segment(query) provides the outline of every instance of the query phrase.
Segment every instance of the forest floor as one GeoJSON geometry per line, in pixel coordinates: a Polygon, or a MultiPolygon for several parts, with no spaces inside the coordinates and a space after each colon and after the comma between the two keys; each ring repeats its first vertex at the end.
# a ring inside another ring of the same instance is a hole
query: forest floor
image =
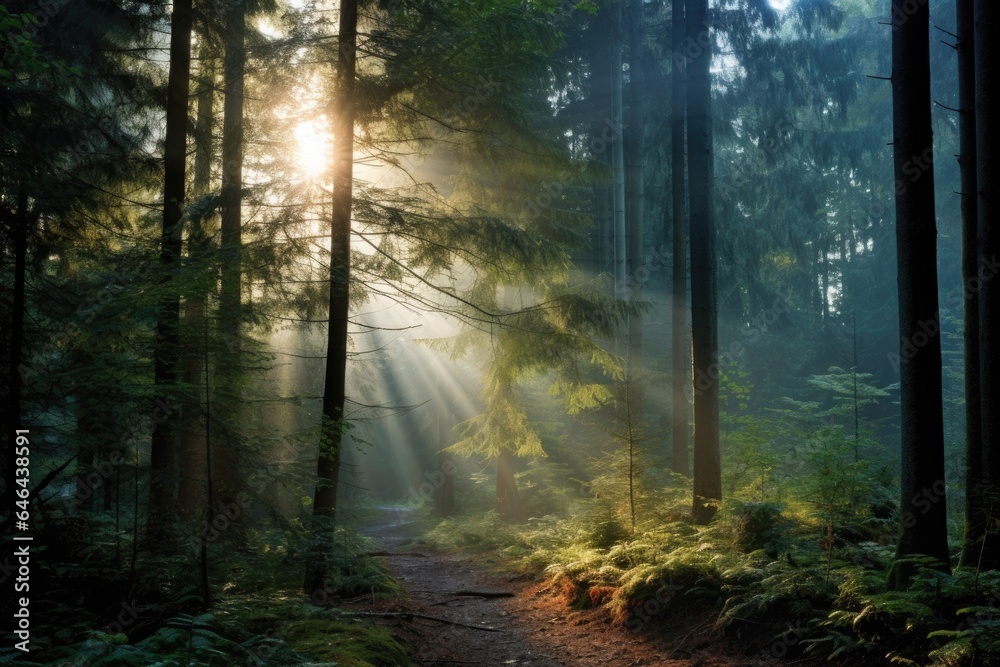
{"type": "Polygon", "coordinates": [[[387,555],[381,558],[406,593],[397,598],[357,602],[357,610],[383,614],[378,621],[413,648],[415,664],[439,667],[464,664],[493,666],[518,665],[537,667],[651,666],[694,667],[750,667],[768,663],[741,654],[713,629],[714,617],[673,619],[670,626],[653,619],[639,633],[614,625],[604,609],[573,610],[558,592],[533,576],[505,573],[481,555],[460,551],[441,553],[418,547],[410,511],[384,508],[382,521],[364,532],[380,539],[387,555]],[[504,597],[485,597],[462,593],[511,594],[504,597]],[[419,616],[448,620],[444,623],[419,616]],[[485,628],[473,629],[450,623],[485,628]]]}

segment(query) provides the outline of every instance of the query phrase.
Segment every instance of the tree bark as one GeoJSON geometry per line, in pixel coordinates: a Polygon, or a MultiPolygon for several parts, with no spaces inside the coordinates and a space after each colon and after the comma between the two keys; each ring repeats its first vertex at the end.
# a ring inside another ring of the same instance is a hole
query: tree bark
{"type": "MultiPolygon", "coordinates": [[[[603,4],[598,13],[593,19],[589,30],[595,34],[595,46],[590,52],[590,99],[594,112],[590,146],[591,159],[610,166],[611,162],[611,143],[614,135],[609,133],[613,109],[611,103],[612,74],[611,39],[613,31],[610,27],[609,8],[603,4]]],[[[595,212],[597,221],[594,248],[594,276],[614,269],[614,239],[612,189],[604,180],[594,183],[595,212]]]]}
{"type": "Polygon", "coordinates": [[[980,327],[979,328],[982,466],[985,492],[983,500],[991,525],[987,526],[982,547],[982,568],[1000,568],[1000,538],[997,527],[1000,510],[1000,338],[996,335],[1000,324],[1000,286],[997,275],[997,259],[1000,248],[1000,235],[992,208],[994,193],[992,152],[995,147],[992,131],[992,95],[995,89],[990,76],[997,57],[994,52],[997,3],[985,0],[975,0],[976,142],[977,148],[978,235],[979,271],[983,274],[979,293],[980,327]]]}
{"type": "Polygon", "coordinates": [[[166,114],[166,130],[164,152],[164,205],[161,235],[161,288],[167,292],[159,304],[154,355],[154,381],[159,399],[166,401],[166,408],[160,410],[152,431],[150,463],[151,469],[146,538],[149,546],[156,550],[166,548],[171,532],[175,471],[174,458],[177,433],[177,415],[171,404],[171,394],[176,385],[179,350],[178,331],[180,308],[179,296],[170,288],[171,277],[180,258],[182,247],[182,221],[185,193],[185,177],[192,24],[192,0],[174,0],[171,22],[170,53],[166,114]]]}
{"type": "MultiPolygon", "coordinates": [[[[188,520],[199,518],[204,509],[208,466],[207,445],[202,420],[206,418],[201,398],[202,392],[196,388],[208,381],[203,372],[205,350],[204,337],[207,297],[204,286],[199,283],[187,296],[183,312],[184,329],[188,334],[184,345],[183,382],[189,388],[184,396],[181,410],[180,441],[178,455],[179,470],[178,501],[182,515],[188,520]]],[[[203,47],[200,53],[202,71],[199,77],[197,100],[197,123],[195,129],[195,154],[193,194],[196,198],[207,194],[211,186],[211,163],[213,156],[212,142],[215,82],[215,68],[213,54],[203,47]]],[[[209,243],[205,222],[201,216],[191,216],[188,237],[188,260],[199,267],[207,260],[209,243]]]]}
{"type": "Polygon", "coordinates": [[[336,508],[336,498],[346,393],[346,368],[349,301],[351,220],[353,197],[353,140],[355,107],[354,98],[356,55],[357,0],[344,0],[341,4],[337,97],[334,115],[334,156],[333,179],[334,184],[331,229],[330,322],[323,403],[323,431],[314,514],[334,518],[336,508]]]}
{"type": "MultiPolygon", "coordinates": [[[[627,251],[628,298],[636,301],[642,298],[641,268],[644,262],[644,203],[643,158],[644,127],[642,97],[643,93],[642,81],[643,51],[642,0],[630,0],[628,22],[629,60],[629,108],[627,138],[627,229],[628,244],[627,251]]],[[[627,389],[630,393],[629,404],[637,423],[642,420],[643,395],[643,383],[638,379],[643,367],[642,361],[643,341],[641,316],[636,315],[628,317],[628,361],[629,377],[637,380],[628,383],[627,389]]]]}
{"type": "Polygon", "coordinates": [[[455,510],[454,487],[454,466],[451,454],[442,450],[447,446],[448,436],[444,416],[440,410],[436,416],[437,424],[437,446],[439,450],[437,458],[437,470],[435,476],[436,491],[435,496],[435,509],[438,516],[445,517],[451,516],[455,510]]]}
{"type": "Polygon", "coordinates": [[[976,139],[976,116],[974,14],[974,0],[956,0],[960,147],[958,161],[960,170],[961,190],[963,303],[965,417],[966,421],[966,502],[965,533],[963,542],[962,563],[974,565],[977,560],[985,526],[984,507],[979,501],[982,491],[982,461],[979,359],[979,321],[978,294],[970,288],[978,279],[976,139]]]}
{"type": "Polygon", "coordinates": [[[437,476],[439,483],[436,490],[435,501],[435,509],[438,516],[443,517],[448,517],[453,515],[455,511],[454,484],[454,466],[451,454],[444,452],[439,452],[437,459],[437,476]]]}
{"type": "MultiPolygon", "coordinates": [[[[687,217],[686,148],[686,59],[675,54],[673,58],[671,128],[672,250],[671,373],[672,400],[671,429],[672,471],[685,476],[689,474],[688,446],[689,436],[687,388],[691,372],[691,356],[687,325],[687,217]]],[[[672,4],[672,41],[674,53],[679,55],[685,36],[684,3],[676,0],[672,4]]]]}
{"type": "MultiPolygon", "coordinates": [[[[336,513],[342,437],[345,428],[346,372],[349,302],[351,222],[353,199],[353,166],[357,32],[357,0],[341,0],[336,97],[333,107],[333,183],[330,262],[329,329],[325,374],[325,387],[322,405],[323,411],[313,512],[317,549],[322,549],[323,538],[331,536],[336,513]]],[[[325,573],[325,556],[321,551],[313,553],[307,566],[305,587],[310,593],[322,584],[325,573]]]]}
{"type": "Polygon", "coordinates": [[[690,213],[691,296],[694,379],[694,426],[693,517],[700,524],[709,523],[717,511],[715,504],[722,499],[721,466],[719,446],[719,392],[717,299],[716,284],[715,219],[713,201],[714,166],[710,69],[712,57],[712,40],[708,26],[708,0],[686,0],[687,45],[698,45],[698,53],[687,62],[690,213]]]}
{"type": "MultiPolygon", "coordinates": [[[[933,173],[929,48],[929,11],[926,3],[916,3],[916,9],[906,0],[892,0],[893,16],[907,16],[892,27],[892,77],[894,142],[893,147],[896,184],[896,225],[900,345],[901,441],[901,484],[900,531],[896,558],[917,554],[930,556],[949,568],[944,488],[944,454],[941,357],[936,248],[936,228],[933,173]]],[[[894,567],[893,583],[900,586],[909,579],[910,567],[894,567]]]]}
{"type": "Polygon", "coordinates": [[[514,474],[513,455],[508,451],[503,451],[498,455],[496,467],[495,509],[500,516],[508,521],[517,521],[520,517],[520,507],[518,491],[514,474]]]}
{"type": "Polygon", "coordinates": [[[611,146],[613,221],[614,238],[615,290],[615,298],[624,299],[628,297],[627,238],[625,207],[625,173],[623,135],[623,106],[622,57],[623,43],[621,6],[618,2],[612,8],[612,18],[613,32],[611,48],[611,95],[612,107],[611,130],[613,137],[611,146]]]}
{"type": "Polygon", "coordinates": [[[217,416],[212,459],[212,475],[216,501],[220,511],[226,508],[235,515],[231,517],[234,526],[227,532],[234,541],[242,542],[244,509],[239,499],[240,481],[239,430],[240,392],[238,386],[242,363],[242,204],[244,137],[244,100],[246,9],[244,0],[235,0],[227,5],[224,41],[225,47],[225,84],[223,118],[220,250],[221,268],[219,320],[223,342],[219,357],[219,370],[214,411],[217,416]]]}

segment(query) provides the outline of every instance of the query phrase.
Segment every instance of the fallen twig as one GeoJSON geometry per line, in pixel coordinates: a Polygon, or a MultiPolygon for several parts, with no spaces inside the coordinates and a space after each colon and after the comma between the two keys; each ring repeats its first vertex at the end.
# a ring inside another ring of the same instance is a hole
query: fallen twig
{"type": "Polygon", "coordinates": [[[352,615],[372,617],[391,617],[404,618],[408,620],[416,618],[423,619],[470,629],[492,632],[502,632],[501,630],[482,626],[470,625],[437,617],[409,612],[384,612],[380,613],[364,612],[360,612],[352,615]]]}
{"type": "Polygon", "coordinates": [[[493,592],[485,591],[478,591],[462,590],[451,593],[451,595],[460,596],[472,596],[486,598],[502,598],[515,597],[514,592],[500,591],[493,592]]]}
{"type": "Polygon", "coordinates": [[[395,553],[384,551],[377,551],[373,552],[368,552],[364,555],[372,557],[416,557],[427,558],[425,554],[415,552],[411,553],[403,552],[395,553]]]}

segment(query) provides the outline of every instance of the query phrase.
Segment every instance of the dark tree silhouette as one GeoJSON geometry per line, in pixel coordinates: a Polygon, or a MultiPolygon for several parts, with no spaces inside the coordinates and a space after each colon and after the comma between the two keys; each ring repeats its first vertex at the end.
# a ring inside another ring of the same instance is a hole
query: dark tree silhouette
{"type": "MultiPolygon", "coordinates": [[[[930,556],[948,568],[946,500],[944,496],[944,451],[941,354],[938,296],[936,230],[931,114],[929,40],[929,8],[918,2],[915,12],[906,0],[893,0],[893,17],[905,17],[892,25],[893,148],[896,186],[896,227],[900,349],[901,439],[901,491],[900,524],[897,559],[912,555],[930,556]]],[[[894,568],[894,580],[897,585],[908,580],[909,567],[894,568]]]]}
{"type": "MultiPolygon", "coordinates": [[[[176,293],[168,287],[171,275],[179,261],[182,249],[182,221],[185,194],[188,109],[191,56],[192,16],[192,0],[177,0],[172,8],[164,156],[164,195],[160,258],[162,269],[161,281],[166,289],[158,308],[154,357],[154,383],[160,396],[168,396],[176,384],[179,355],[178,333],[180,302],[176,293]]],[[[169,409],[155,424],[152,432],[150,461],[151,473],[148,507],[147,540],[151,548],[164,547],[174,509],[173,491],[175,472],[174,449],[177,432],[177,412],[169,409]]]]}
{"type": "Polygon", "coordinates": [[[959,161],[961,185],[962,249],[962,264],[964,307],[964,374],[966,431],[966,527],[962,559],[963,563],[974,563],[977,558],[983,530],[982,505],[979,501],[982,491],[982,467],[978,464],[982,459],[979,360],[979,321],[978,294],[970,288],[978,278],[977,209],[975,86],[974,0],[956,0],[960,143],[959,161]]]}
{"type": "Polygon", "coordinates": [[[687,386],[691,370],[691,359],[687,330],[687,205],[686,158],[686,59],[679,54],[686,33],[683,2],[674,1],[672,5],[672,43],[674,54],[671,78],[672,88],[671,131],[672,260],[671,361],[672,411],[671,416],[672,472],[689,475],[688,446],[689,436],[687,386]]]}
{"type": "MultiPolygon", "coordinates": [[[[238,508],[234,521],[238,525],[242,524],[243,510],[238,500],[239,480],[239,440],[237,430],[240,395],[237,384],[241,366],[242,274],[242,207],[244,140],[244,97],[246,54],[246,8],[243,0],[237,0],[226,5],[224,33],[225,48],[222,151],[222,180],[220,197],[221,219],[221,236],[220,240],[221,270],[219,317],[224,344],[219,358],[219,398],[216,402],[217,421],[226,428],[215,441],[213,449],[212,471],[213,483],[218,489],[217,499],[220,506],[238,508]]],[[[228,532],[237,539],[242,530],[228,532]]]]}
{"type": "Polygon", "coordinates": [[[687,0],[686,5],[686,43],[697,45],[697,54],[691,56],[687,64],[688,160],[690,203],[691,297],[694,382],[694,455],[693,478],[694,492],[693,513],[696,523],[707,524],[717,512],[714,502],[722,499],[719,429],[718,334],[716,285],[717,265],[715,246],[715,219],[713,199],[714,169],[711,90],[712,41],[709,28],[707,0],[687,0]]]}
{"type": "MultiPolygon", "coordinates": [[[[980,326],[979,331],[980,355],[982,467],[985,513],[993,526],[1000,511],[1000,420],[1000,341],[996,333],[1000,324],[1000,282],[995,274],[1000,236],[992,209],[994,195],[992,153],[996,146],[992,134],[992,96],[995,86],[991,78],[992,67],[997,57],[994,52],[997,4],[983,0],[976,0],[975,5],[976,148],[978,207],[978,267],[984,276],[979,293],[980,326]]],[[[1000,543],[995,528],[986,532],[980,549],[983,568],[1000,568],[1000,543]]]]}

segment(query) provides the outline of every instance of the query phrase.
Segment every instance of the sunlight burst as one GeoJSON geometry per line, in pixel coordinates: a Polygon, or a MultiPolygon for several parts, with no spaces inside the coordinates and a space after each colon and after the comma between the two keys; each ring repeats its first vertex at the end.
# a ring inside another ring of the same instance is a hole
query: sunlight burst
{"type": "Polygon", "coordinates": [[[308,179],[321,179],[327,171],[331,162],[331,136],[319,120],[309,120],[299,123],[294,132],[297,144],[297,150],[296,157],[299,169],[308,179]]]}

